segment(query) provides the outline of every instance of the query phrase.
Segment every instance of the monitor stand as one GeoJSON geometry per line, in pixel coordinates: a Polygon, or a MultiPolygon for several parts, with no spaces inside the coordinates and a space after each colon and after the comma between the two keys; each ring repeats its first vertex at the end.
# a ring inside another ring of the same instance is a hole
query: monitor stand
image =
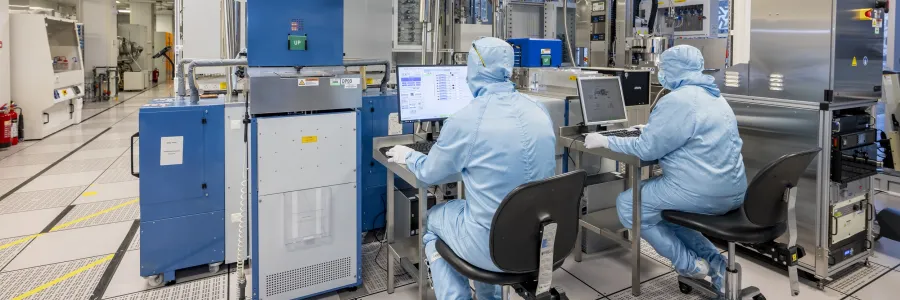
{"type": "Polygon", "coordinates": [[[579,124],[578,129],[579,134],[591,133],[596,132],[600,132],[607,131],[607,127],[602,125],[589,125],[591,126],[585,125],[580,125],[579,124]]]}

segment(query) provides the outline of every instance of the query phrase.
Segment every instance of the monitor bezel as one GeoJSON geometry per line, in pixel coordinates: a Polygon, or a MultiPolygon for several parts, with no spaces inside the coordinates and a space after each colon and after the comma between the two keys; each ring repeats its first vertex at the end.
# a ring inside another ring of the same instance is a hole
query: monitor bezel
{"type": "Polygon", "coordinates": [[[619,124],[628,122],[628,117],[621,80],[618,76],[600,76],[593,75],[589,76],[579,76],[577,80],[579,99],[581,105],[583,121],[585,126],[598,125],[604,126],[608,125],[619,124]],[[625,117],[622,119],[604,121],[588,122],[588,118],[585,103],[583,96],[584,94],[582,80],[594,80],[596,79],[603,80],[615,80],[618,84],[620,91],[623,112],[625,117]]]}
{"type": "MultiPolygon", "coordinates": [[[[468,68],[468,65],[398,65],[397,68],[396,81],[397,79],[397,107],[398,119],[401,124],[407,123],[426,122],[437,122],[442,121],[448,118],[421,119],[411,120],[404,120],[401,107],[402,103],[400,98],[402,94],[400,92],[401,84],[400,69],[403,68],[430,67],[464,67],[468,68]]],[[[473,94],[473,100],[475,98],[473,94]]],[[[468,76],[468,69],[467,74],[468,76]]]]}

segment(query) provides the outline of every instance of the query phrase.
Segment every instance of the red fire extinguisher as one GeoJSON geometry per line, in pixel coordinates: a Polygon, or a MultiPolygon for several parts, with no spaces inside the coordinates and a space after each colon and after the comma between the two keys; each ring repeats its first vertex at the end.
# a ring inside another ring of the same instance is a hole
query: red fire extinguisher
{"type": "Polygon", "coordinates": [[[0,148],[6,148],[11,146],[11,132],[12,134],[11,127],[12,126],[11,117],[12,116],[9,112],[8,106],[5,103],[0,109],[0,126],[0,148]]]}
{"type": "Polygon", "coordinates": [[[22,110],[13,102],[11,105],[10,113],[11,121],[11,145],[16,146],[19,142],[19,129],[22,124],[20,124],[20,114],[16,112],[16,109],[22,110]]]}
{"type": "Polygon", "coordinates": [[[152,80],[154,83],[158,83],[159,77],[159,70],[156,68],[155,68],[152,73],[152,80]]]}

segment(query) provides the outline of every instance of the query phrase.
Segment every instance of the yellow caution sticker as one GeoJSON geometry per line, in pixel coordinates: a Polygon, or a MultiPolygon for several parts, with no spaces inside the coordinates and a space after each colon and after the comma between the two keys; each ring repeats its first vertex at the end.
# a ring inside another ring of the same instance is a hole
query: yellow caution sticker
{"type": "Polygon", "coordinates": [[[225,90],[227,89],[227,85],[226,82],[221,82],[219,86],[220,90],[225,90]]]}
{"type": "Polygon", "coordinates": [[[310,143],[316,143],[318,139],[317,136],[303,136],[301,140],[303,144],[310,143]]]}
{"type": "Polygon", "coordinates": [[[834,213],[834,217],[839,218],[843,216],[842,212],[839,211],[834,213]]]}
{"type": "Polygon", "coordinates": [[[577,80],[577,76],[573,75],[569,77],[569,80],[574,81],[575,81],[577,80]]]}
{"type": "Polygon", "coordinates": [[[792,255],[792,259],[793,261],[797,261],[798,260],[798,256],[796,253],[792,255]]]}
{"type": "Polygon", "coordinates": [[[373,83],[375,82],[374,78],[366,78],[366,84],[369,85],[375,84],[373,83]]]}
{"type": "Polygon", "coordinates": [[[86,197],[93,196],[97,195],[97,192],[95,191],[87,191],[83,193],[82,196],[86,197]]]}
{"type": "Polygon", "coordinates": [[[857,67],[858,66],[858,62],[856,57],[854,56],[852,60],[851,66],[853,67],[857,67]]]}

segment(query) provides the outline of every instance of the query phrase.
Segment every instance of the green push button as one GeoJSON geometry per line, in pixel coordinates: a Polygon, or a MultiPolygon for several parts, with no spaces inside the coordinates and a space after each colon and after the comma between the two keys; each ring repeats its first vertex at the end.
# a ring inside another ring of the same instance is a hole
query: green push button
{"type": "Polygon", "coordinates": [[[288,35],[288,40],[289,50],[294,51],[306,51],[307,49],[306,44],[307,38],[306,36],[302,36],[288,35]]]}
{"type": "Polygon", "coordinates": [[[544,66],[550,66],[552,61],[550,55],[542,55],[541,58],[541,65],[544,66]]]}

